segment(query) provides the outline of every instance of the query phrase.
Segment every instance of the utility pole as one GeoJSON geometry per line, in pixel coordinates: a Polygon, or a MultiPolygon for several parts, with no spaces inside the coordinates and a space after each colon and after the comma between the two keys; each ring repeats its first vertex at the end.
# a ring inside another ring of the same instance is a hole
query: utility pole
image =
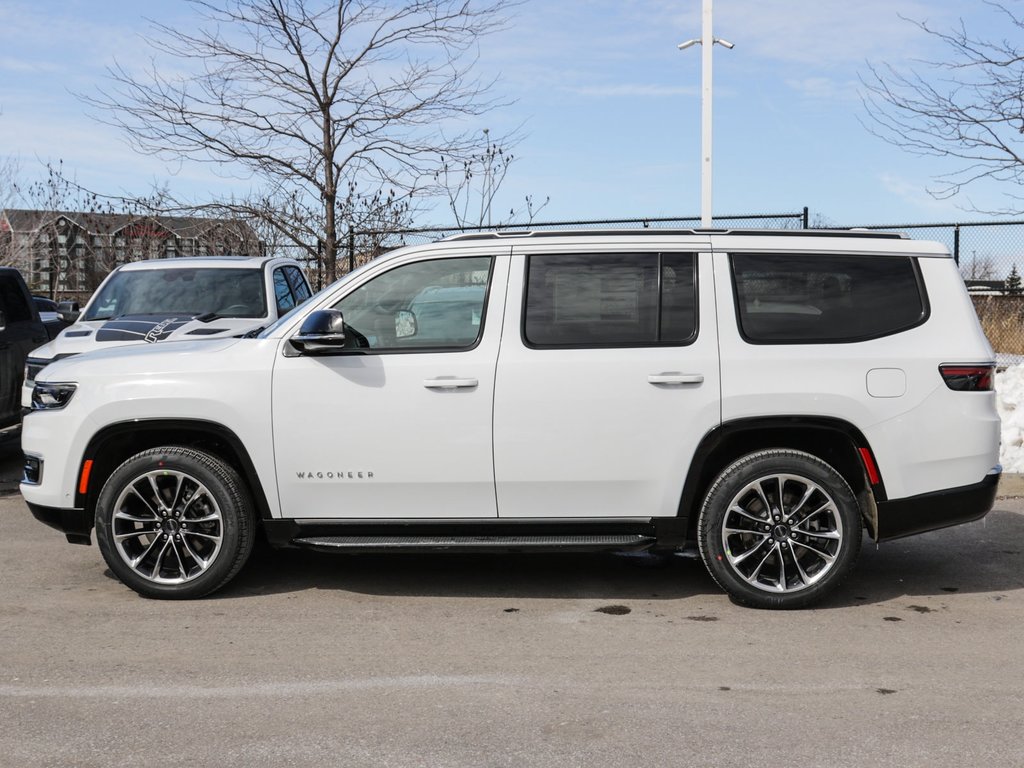
{"type": "Polygon", "coordinates": [[[708,228],[712,227],[712,108],[713,96],[712,61],[713,45],[717,43],[728,49],[732,49],[734,44],[725,40],[713,37],[712,28],[712,0],[703,0],[702,15],[702,38],[692,39],[678,45],[679,50],[683,50],[697,44],[702,44],[701,137],[701,228],[708,228]]]}

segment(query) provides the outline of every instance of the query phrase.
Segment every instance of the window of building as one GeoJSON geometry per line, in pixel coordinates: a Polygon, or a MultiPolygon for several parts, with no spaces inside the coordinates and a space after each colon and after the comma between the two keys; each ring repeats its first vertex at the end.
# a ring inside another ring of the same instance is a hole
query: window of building
{"type": "Polygon", "coordinates": [[[827,343],[860,341],[897,333],[922,323],[928,316],[927,301],[915,259],[898,256],[841,256],[810,254],[735,254],[731,258],[739,325],[744,338],[751,343],[827,343]]]}
{"type": "Polygon", "coordinates": [[[695,256],[689,253],[627,253],[623,254],[556,254],[531,256],[528,261],[527,286],[523,332],[526,343],[534,347],[595,347],[673,345],[687,344],[695,338],[697,328],[696,303],[695,256]]]}

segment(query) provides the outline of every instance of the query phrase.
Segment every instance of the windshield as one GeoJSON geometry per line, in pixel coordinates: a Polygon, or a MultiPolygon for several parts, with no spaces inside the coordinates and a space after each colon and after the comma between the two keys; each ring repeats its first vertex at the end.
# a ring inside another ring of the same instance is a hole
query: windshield
{"type": "Polygon", "coordinates": [[[106,282],[85,311],[82,320],[102,320],[127,315],[174,314],[194,316],[213,313],[220,317],[261,318],[267,315],[265,288],[262,271],[254,269],[192,268],[172,268],[117,272],[106,282]]]}

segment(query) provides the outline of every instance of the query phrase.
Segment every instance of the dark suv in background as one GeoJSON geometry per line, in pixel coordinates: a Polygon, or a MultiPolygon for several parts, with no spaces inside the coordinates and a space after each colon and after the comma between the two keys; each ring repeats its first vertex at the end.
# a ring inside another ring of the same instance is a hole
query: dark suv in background
{"type": "Polygon", "coordinates": [[[20,273],[12,268],[0,268],[0,440],[17,431],[21,421],[20,393],[25,361],[29,351],[48,341],[48,336],[32,298],[20,273]]]}

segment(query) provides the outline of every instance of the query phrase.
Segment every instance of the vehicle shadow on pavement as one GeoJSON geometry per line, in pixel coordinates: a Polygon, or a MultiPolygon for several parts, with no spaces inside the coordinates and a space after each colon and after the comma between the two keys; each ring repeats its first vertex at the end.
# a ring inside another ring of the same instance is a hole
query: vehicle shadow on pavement
{"type": "Polygon", "coordinates": [[[699,559],[674,557],[645,559],[609,554],[526,554],[508,553],[470,554],[460,553],[343,555],[289,550],[274,551],[261,546],[235,580],[215,596],[226,598],[314,589],[339,590],[378,596],[526,598],[674,599],[712,593],[717,589],[699,559]]]}
{"type": "Polygon", "coordinates": [[[824,605],[845,605],[883,602],[900,597],[948,596],[956,593],[988,595],[998,600],[1008,593],[1024,589],[1024,515],[1009,510],[1003,500],[997,500],[995,509],[985,518],[977,522],[876,545],[866,537],[857,566],[847,581],[824,605]]]}
{"type": "Polygon", "coordinates": [[[18,493],[18,487],[22,474],[22,466],[23,466],[19,435],[11,435],[0,438],[0,497],[12,496],[18,493]]]}
{"type": "MultiPolygon", "coordinates": [[[[662,562],[607,554],[424,554],[336,555],[293,550],[275,551],[261,545],[236,579],[212,598],[228,599],[315,589],[349,591],[366,595],[504,598],[676,599],[721,593],[699,559],[671,557],[662,562]]],[[[865,536],[858,564],[844,585],[818,606],[826,609],[878,603],[902,597],[946,596],[956,593],[1001,595],[1024,588],[1024,514],[998,508],[982,521],[878,545],[865,536]]]]}

